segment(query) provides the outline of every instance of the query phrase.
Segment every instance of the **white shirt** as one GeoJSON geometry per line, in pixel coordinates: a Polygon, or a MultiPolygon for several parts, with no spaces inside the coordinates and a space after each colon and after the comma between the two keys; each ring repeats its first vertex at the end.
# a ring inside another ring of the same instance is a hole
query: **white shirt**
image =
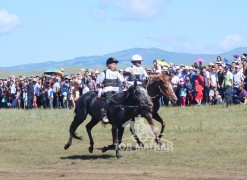
{"type": "Polygon", "coordinates": [[[60,84],[61,83],[57,82],[53,85],[53,92],[56,93],[57,93],[57,88],[60,88],[60,84]]]}
{"type": "Polygon", "coordinates": [[[127,66],[126,71],[134,74],[135,75],[140,75],[141,76],[140,79],[142,80],[147,78],[148,76],[147,72],[146,71],[143,67],[138,67],[134,65],[135,66],[129,67],[128,68],[127,66]]]}
{"type": "Polygon", "coordinates": [[[37,83],[36,84],[34,88],[34,91],[36,96],[40,96],[41,84],[37,83]]]}
{"type": "Polygon", "coordinates": [[[171,81],[172,85],[173,88],[177,87],[179,82],[179,78],[177,76],[173,76],[175,77],[172,77],[171,81]]]}
{"type": "Polygon", "coordinates": [[[88,87],[84,87],[83,90],[82,94],[84,94],[90,91],[88,87]]]}
{"type": "Polygon", "coordinates": [[[211,84],[213,87],[217,87],[217,82],[218,76],[217,78],[217,73],[210,73],[210,76],[211,84]]]}
{"type": "Polygon", "coordinates": [[[49,88],[48,93],[48,97],[53,98],[54,97],[53,94],[53,89],[51,88],[49,88]]]}
{"type": "MultiPolygon", "coordinates": [[[[109,79],[117,79],[119,83],[120,82],[121,83],[125,81],[125,80],[121,74],[117,71],[112,71],[111,69],[107,69],[106,71],[101,72],[99,76],[97,77],[96,82],[98,84],[102,84],[106,78],[109,79]]],[[[113,91],[115,92],[119,92],[119,87],[107,86],[108,87],[104,87],[103,92],[113,91]]]]}
{"type": "Polygon", "coordinates": [[[236,70],[234,74],[233,72],[233,83],[234,87],[239,87],[243,81],[244,79],[243,74],[240,70],[238,73],[236,70]]]}
{"type": "Polygon", "coordinates": [[[16,93],[16,89],[15,84],[13,84],[9,86],[10,90],[11,95],[12,94],[15,94],[16,93]]]}

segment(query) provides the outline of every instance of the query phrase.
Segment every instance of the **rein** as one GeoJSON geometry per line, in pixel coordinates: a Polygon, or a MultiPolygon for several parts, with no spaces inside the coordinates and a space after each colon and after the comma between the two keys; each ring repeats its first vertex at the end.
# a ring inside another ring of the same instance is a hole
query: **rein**
{"type": "MultiPolygon", "coordinates": [[[[131,108],[137,108],[141,106],[142,108],[143,106],[142,105],[138,106],[128,106],[121,104],[113,99],[110,97],[112,97],[118,93],[116,93],[114,94],[108,98],[107,99],[116,104],[122,106],[120,107],[131,108]]],[[[136,98],[141,102],[140,98],[135,95],[136,98]]]]}

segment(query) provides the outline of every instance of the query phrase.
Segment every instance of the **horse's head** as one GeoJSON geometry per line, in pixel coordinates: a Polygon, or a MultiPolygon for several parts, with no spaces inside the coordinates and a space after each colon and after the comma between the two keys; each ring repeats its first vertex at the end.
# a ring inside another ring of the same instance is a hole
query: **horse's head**
{"type": "Polygon", "coordinates": [[[168,75],[162,73],[162,74],[155,75],[151,75],[149,80],[148,87],[151,84],[156,84],[158,88],[161,95],[165,96],[170,100],[174,102],[177,102],[178,99],[173,90],[170,79],[168,75]]]}
{"type": "Polygon", "coordinates": [[[149,112],[151,112],[153,104],[151,101],[150,97],[149,97],[145,88],[139,85],[138,86],[136,82],[135,81],[134,85],[130,86],[128,90],[125,92],[128,94],[128,98],[133,106],[139,106],[141,110],[149,112]]]}

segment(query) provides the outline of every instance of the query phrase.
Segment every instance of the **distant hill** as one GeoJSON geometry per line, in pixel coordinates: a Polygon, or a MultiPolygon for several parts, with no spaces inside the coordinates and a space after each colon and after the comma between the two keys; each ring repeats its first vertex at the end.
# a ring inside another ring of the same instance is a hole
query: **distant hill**
{"type": "Polygon", "coordinates": [[[27,72],[34,71],[56,67],[56,68],[72,66],[79,66],[85,68],[92,68],[97,69],[105,67],[105,61],[110,57],[115,57],[120,61],[118,66],[123,67],[130,65],[130,60],[133,54],[139,54],[143,57],[144,61],[143,60],[143,65],[148,66],[152,66],[153,59],[164,59],[170,63],[172,62],[176,64],[192,64],[196,58],[201,57],[199,58],[204,58],[206,63],[215,62],[218,55],[229,60],[233,60],[233,55],[237,54],[240,55],[247,52],[247,47],[241,47],[225,53],[217,54],[197,54],[181,53],[169,52],[161,49],[155,48],[137,48],[129,49],[100,56],[85,56],[77,57],[73,59],[61,61],[51,61],[40,63],[34,63],[26,64],[10,67],[0,67],[0,69],[12,71],[17,72],[27,72]]]}

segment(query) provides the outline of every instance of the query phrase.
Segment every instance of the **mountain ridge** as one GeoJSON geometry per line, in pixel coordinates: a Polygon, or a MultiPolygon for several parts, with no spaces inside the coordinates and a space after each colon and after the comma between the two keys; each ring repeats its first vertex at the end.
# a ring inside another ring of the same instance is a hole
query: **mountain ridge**
{"type": "Polygon", "coordinates": [[[240,47],[227,52],[215,54],[195,54],[187,53],[171,52],[157,48],[153,47],[154,48],[133,48],[110,53],[100,56],[84,56],[76,57],[71,59],[59,61],[49,61],[38,63],[31,63],[8,67],[0,67],[0,69],[4,70],[8,70],[22,72],[36,71],[36,70],[62,67],[71,66],[80,66],[84,68],[101,68],[105,67],[105,61],[110,57],[114,57],[118,59],[120,66],[126,66],[130,65],[131,57],[135,54],[139,54],[143,57],[144,61],[143,60],[143,65],[148,66],[152,66],[153,59],[164,59],[170,63],[172,62],[176,64],[192,64],[196,58],[201,57],[199,58],[204,58],[206,63],[215,62],[218,55],[229,60],[234,60],[233,55],[237,54],[240,55],[247,52],[247,47],[240,47]]]}

